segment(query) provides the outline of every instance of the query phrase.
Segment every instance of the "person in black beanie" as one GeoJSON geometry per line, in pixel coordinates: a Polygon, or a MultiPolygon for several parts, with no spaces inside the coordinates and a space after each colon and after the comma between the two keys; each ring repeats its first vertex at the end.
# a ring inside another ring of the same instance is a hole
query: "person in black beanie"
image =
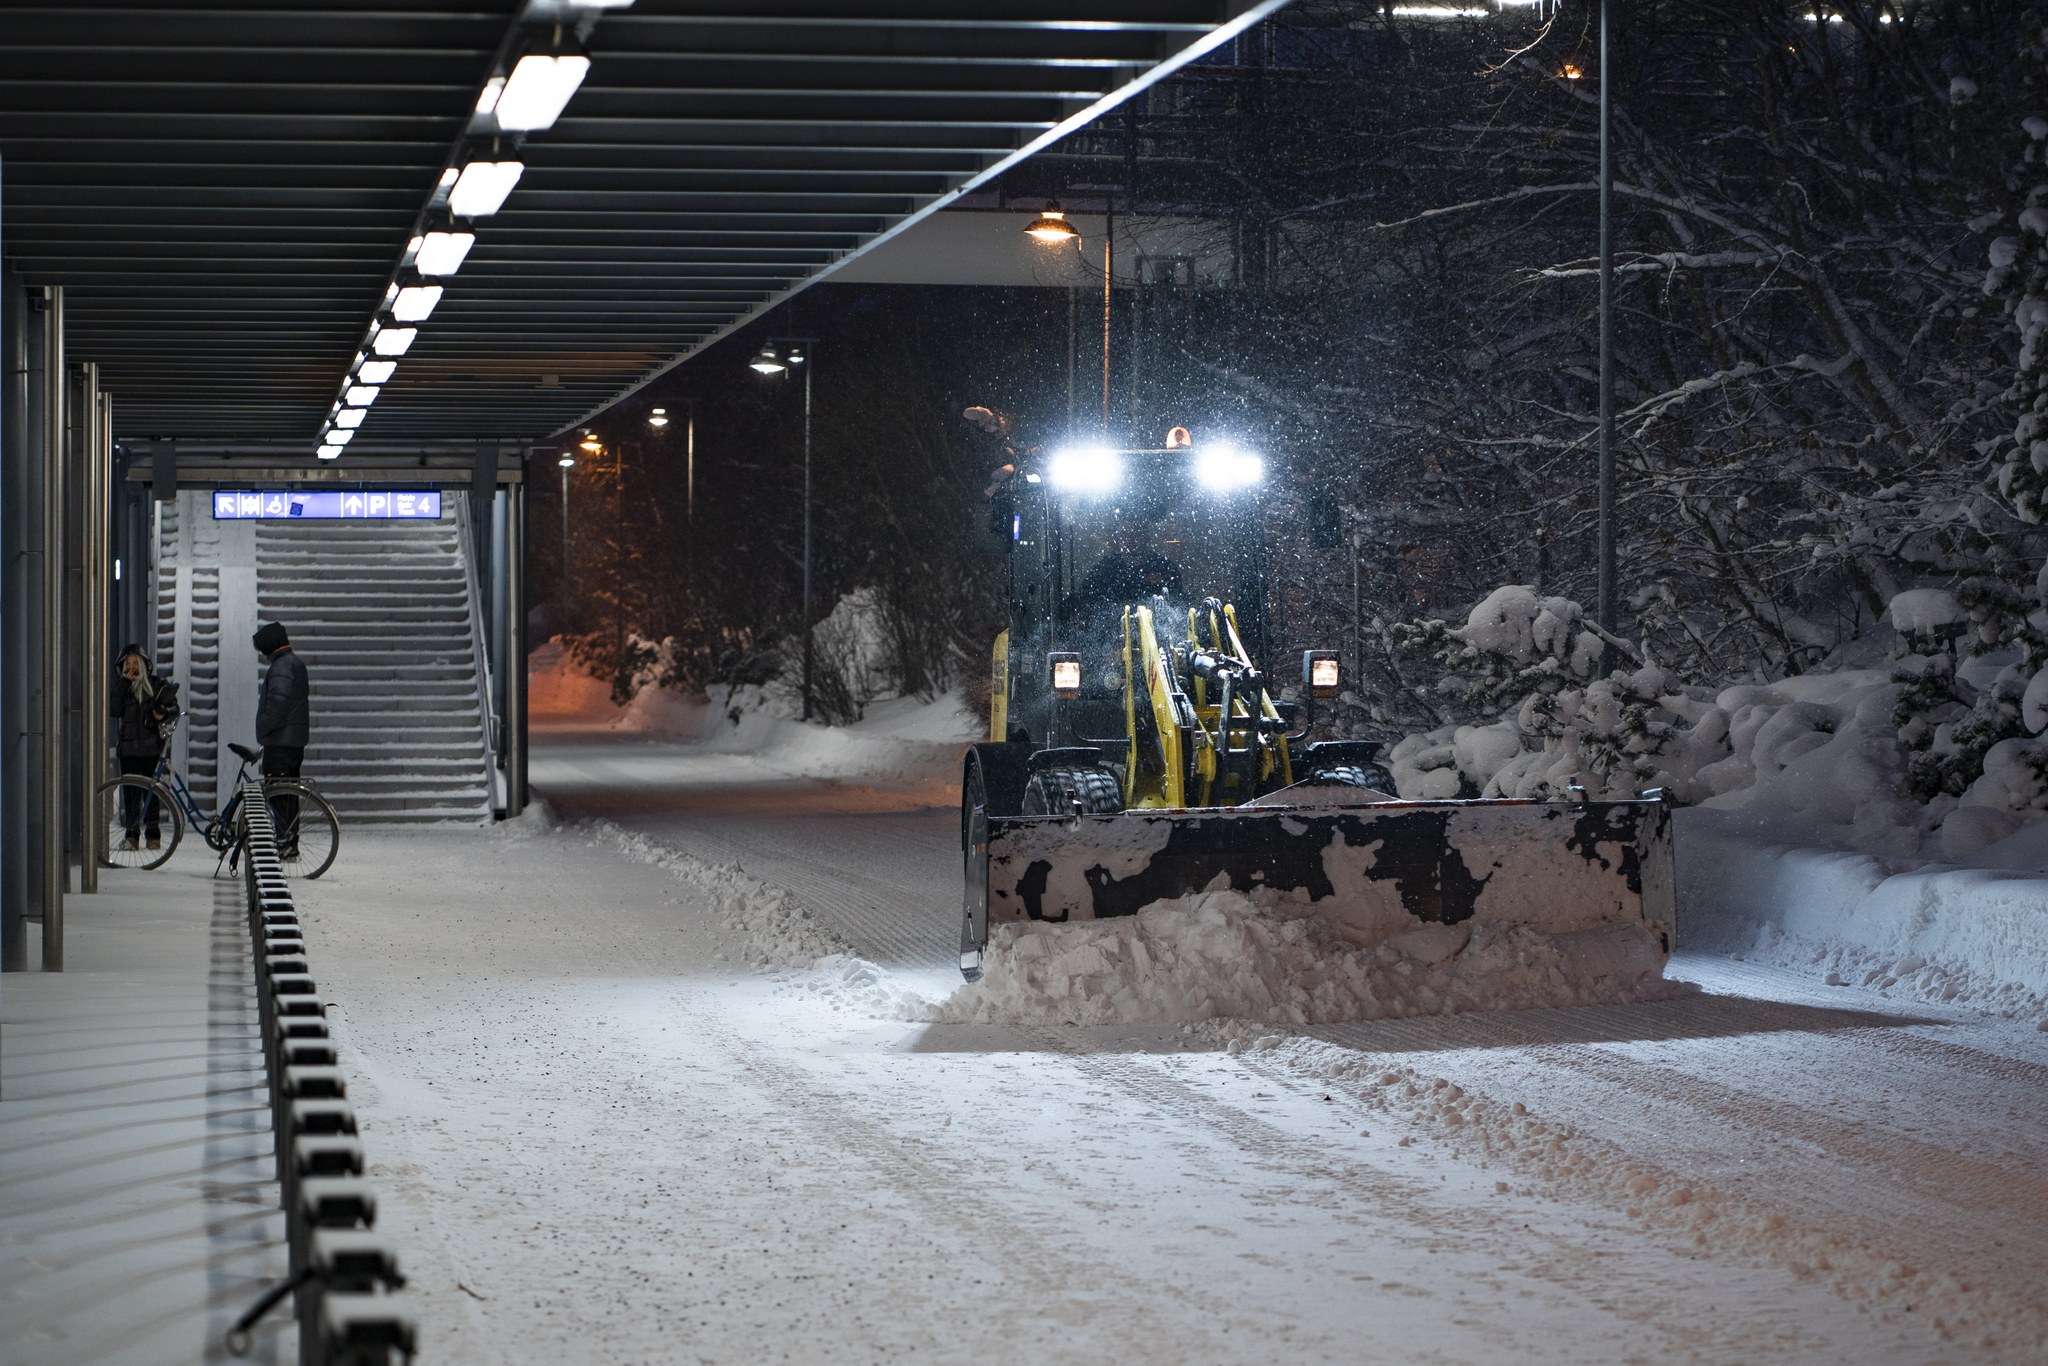
{"type": "MultiPolygon", "coordinates": [[[[309,683],[305,665],[291,648],[286,628],[276,621],[263,624],[252,636],[252,644],[266,662],[256,722],[256,739],[262,750],[261,768],[265,778],[299,778],[309,735],[309,683]]],[[[286,795],[273,800],[272,807],[279,837],[279,855],[289,859],[296,851],[299,801],[286,795]]]]}

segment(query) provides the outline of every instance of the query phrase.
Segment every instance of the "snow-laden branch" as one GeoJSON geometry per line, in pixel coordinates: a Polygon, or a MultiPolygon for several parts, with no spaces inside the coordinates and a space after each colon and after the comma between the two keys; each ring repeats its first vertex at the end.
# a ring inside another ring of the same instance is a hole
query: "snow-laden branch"
{"type": "MultiPolygon", "coordinates": [[[[1616,262],[1615,274],[1663,273],[1680,269],[1711,269],[1776,264],[1784,261],[1790,252],[1730,251],[1709,253],[1675,252],[1631,253],[1628,262],[1616,262]]],[[[1532,272],[1529,278],[1558,280],[1598,276],[1598,266],[1548,266],[1532,272]]]]}

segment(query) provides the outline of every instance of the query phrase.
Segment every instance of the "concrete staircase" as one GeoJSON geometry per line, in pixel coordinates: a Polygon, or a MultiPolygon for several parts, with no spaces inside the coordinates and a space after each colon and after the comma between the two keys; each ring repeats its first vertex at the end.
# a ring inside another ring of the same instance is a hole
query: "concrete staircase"
{"type": "Polygon", "coordinates": [[[310,671],[312,739],[304,770],[347,823],[490,819],[492,802],[477,622],[459,522],[461,499],[450,495],[441,521],[261,521],[253,523],[258,621],[282,621],[310,671]]]}
{"type": "Polygon", "coordinates": [[[220,574],[218,533],[202,502],[195,508],[184,499],[158,505],[155,594],[156,618],[151,659],[158,669],[178,682],[185,715],[172,740],[172,766],[185,776],[199,807],[208,812],[217,811],[220,755],[220,574]]]}
{"type": "Polygon", "coordinates": [[[347,823],[489,820],[493,806],[478,626],[461,522],[463,499],[450,492],[441,521],[213,521],[208,491],[189,490],[159,507],[156,539],[154,661],[180,684],[186,719],[174,736],[172,760],[205,812],[219,809],[221,774],[233,775],[237,761],[223,754],[226,739],[252,744],[261,665],[247,641],[258,622],[281,620],[307,665],[311,684],[311,741],[304,771],[347,823]]]}

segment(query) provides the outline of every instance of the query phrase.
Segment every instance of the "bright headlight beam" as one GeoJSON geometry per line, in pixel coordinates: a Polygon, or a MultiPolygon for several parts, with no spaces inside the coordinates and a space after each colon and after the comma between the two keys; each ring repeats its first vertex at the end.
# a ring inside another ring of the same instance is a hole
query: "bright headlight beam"
{"type": "Polygon", "coordinates": [[[529,132],[545,130],[553,125],[586,76],[590,65],[589,58],[581,55],[561,55],[529,54],[518,61],[497,97],[494,114],[501,132],[529,132]]]}
{"type": "Polygon", "coordinates": [[[392,317],[399,322],[418,322],[429,318],[443,295],[443,287],[439,285],[409,286],[399,289],[391,304],[392,317]]]}
{"type": "Polygon", "coordinates": [[[501,161],[473,161],[464,166],[449,193],[448,211],[458,217],[474,219],[491,216],[499,210],[523,173],[523,163],[516,160],[501,161]]]}
{"type": "Polygon", "coordinates": [[[356,376],[363,384],[377,386],[387,383],[395,372],[395,361],[383,360],[365,360],[357,367],[356,376]]]}
{"type": "Polygon", "coordinates": [[[399,328],[383,328],[378,331],[372,343],[372,348],[379,356],[400,356],[405,354],[416,338],[419,329],[412,327],[399,328]]]}
{"type": "Polygon", "coordinates": [[[1066,448],[1053,452],[1046,472],[1056,487],[1075,492],[1109,492],[1120,486],[1123,475],[1122,458],[1117,452],[1105,446],[1093,445],[1066,448]]]}
{"type": "Polygon", "coordinates": [[[421,237],[413,259],[413,266],[421,276],[442,277],[455,275],[475,243],[475,234],[468,232],[428,232],[421,237]]]}
{"type": "Polygon", "coordinates": [[[1199,483],[1214,491],[1232,491],[1259,484],[1264,478],[1264,465],[1260,457],[1229,443],[1206,443],[1197,449],[1195,460],[1195,474],[1199,483]]]}

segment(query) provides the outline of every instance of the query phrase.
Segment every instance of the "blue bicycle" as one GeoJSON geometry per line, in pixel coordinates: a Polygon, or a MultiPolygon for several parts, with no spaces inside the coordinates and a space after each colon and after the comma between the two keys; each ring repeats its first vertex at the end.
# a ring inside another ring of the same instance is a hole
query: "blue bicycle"
{"type": "MultiPolygon", "coordinates": [[[[123,774],[98,788],[96,831],[102,865],[148,870],[162,866],[177,849],[188,822],[223,863],[239,850],[243,834],[237,817],[249,766],[260,761],[262,751],[232,742],[226,747],[242,761],[228,789],[234,794],[217,814],[210,817],[201,812],[183,776],[169,767],[168,744],[152,775],[123,774]]],[[[340,844],[340,823],[330,804],[308,783],[298,778],[268,778],[263,789],[272,812],[280,856],[289,877],[318,878],[332,866],[340,844]]]]}

